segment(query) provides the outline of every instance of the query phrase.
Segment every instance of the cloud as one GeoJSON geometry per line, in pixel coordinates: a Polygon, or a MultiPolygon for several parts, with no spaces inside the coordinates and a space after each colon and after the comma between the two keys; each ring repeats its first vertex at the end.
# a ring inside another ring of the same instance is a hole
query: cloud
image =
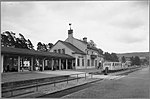
{"type": "Polygon", "coordinates": [[[21,17],[27,13],[28,11],[28,13],[34,9],[34,4],[33,3],[25,2],[1,2],[1,6],[2,10],[1,8],[2,17],[13,17],[13,18],[17,17],[17,18],[21,17]]]}
{"type": "Polygon", "coordinates": [[[135,15],[133,16],[129,14],[130,15],[125,16],[121,15],[122,16],[118,17],[119,16],[115,17],[114,21],[113,19],[112,22],[109,24],[115,27],[121,28],[124,29],[133,29],[138,28],[144,25],[145,23],[143,19],[140,19],[142,18],[135,15]]]}
{"type": "MultiPolygon", "coordinates": [[[[2,30],[9,29],[16,31],[21,31],[27,38],[29,37],[34,42],[34,46],[36,46],[37,42],[40,41],[44,43],[50,42],[55,43],[58,39],[65,40],[67,37],[67,31],[69,28],[68,23],[72,22],[72,27],[74,31],[74,37],[81,39],[86,36],[88,40],[92,39],[97,45],[99,47],[107,51],[114,50],[119,50],[118,48],[112,45],[120,43],[123,45],[130,44],[134,44],[142,42],[147,42],[147,39],[144,38],[147,37],[149,24],[148,21],[148,11],[147,7],[145,3],[139,3],[131,1],[131,2],[127,1],[122,2],[116,1],[95,1],[91,2],[87,1],[65,1],[57,2],[53,1],[47,2],[49,1],[41,2],[15,2],[11,3],[3,2],[2,5],[2,30]]],[[[122,52],[124,48],[120,48],[122,52]]]]}
{"type": "Polygon", "coordinates": [[[145,38],[148,36],[149,30],[149,26],[148,19],[149,21],[148,14],[148,6],[145,5],[145,1],[141,6],[141,3],[131,2],[125,2],[127,3],[120,4],[120,5],[116,7],[116,11],[114,8],[114,12],[115,10],[117,14],[110,17],[112,18],[108,20],[110,21],[106,21],[106,24],[103,26],[108,28],[104,30],[112,42],[114,41],[115,43],[119,42],[123,44],[133,44],[147,41],[149,40],[145,38]],[[136,5],[136,7],[134,6],[132,5],[136,5]]]}
{"type": "Polygon", "coordinates": [[[149,30],[148,27],[143,26],[135,29],[125,29],[119,28],[109,27],[109,25],[107,29],[109,30],[106,30],[106,34],[110,41],[114,42],[115,43],[119,42],[123,44],[130,44],[137,43],[141,42],[148,41],[147,37],[150,37],[148,36],[149,34],[148,35],[149,30]]]}
{"type": "MultiPolygon", "coordinates": [[[[124,43],[131,44],[145,41],[145,36],[144,38],[142,37],[137,37],[129,35],[125,35],[125,36],[119,38],[116,40],[124,43]]],[[[135,33],[135,35],[136,35],[136,34],[135,33]]]]}
{"type": "Polygon", "coordinates": [[[148,25],[146,24],[148,20],[148,10],[149,9],[141,8],[141,6],[135,7],[131,6],[131,4],[129,5],[128,3],[127,7],[123,7],[127,5],[122,6],[119,10],[120,10],[119,13],[120,14],[118,14],[114,16],[113,16],[112,20],[110,20],[109,24],[115,27],[121,28],[124,29],[133,29],[141,27],[144,25],[148,25]]]}

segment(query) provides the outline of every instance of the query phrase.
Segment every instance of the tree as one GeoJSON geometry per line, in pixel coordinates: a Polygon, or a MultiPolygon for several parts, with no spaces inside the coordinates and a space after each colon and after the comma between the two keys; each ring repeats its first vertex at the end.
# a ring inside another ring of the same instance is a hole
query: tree
{"type": "Polygon", "coordinates": [[[48,50],[46,44],[43,43],[42,46],[43,49],[41,50],[46,51],[48,50]]]}
{"type": "Polygon", "coordinates": [[[99,48],[98,50],[99,54],[103,55],[103,50],[99,48]]]}
{"type": "Polygon", "coordinates": [[[135,56],[134,61],[135,66],[136,65],[140,65],[140,58],[137,56],[135,56]]]}
{"type": "Polygon", "coordinates": [[[88,42],[88,46],[92,47],[96,47],[96,45],[93,40],[91,40],[88,42]]]}
{"type": "Polygon", "coordinates": [[[104,55],[104,59],[108,61],[115,62],[119,62],[118,58],[116,54],[117,53],[111,53],[111,54],[107,52],[105,52],[104,55]]]}
{"type": "Polygon", "coordinates": [[[20,33],[19,34],[20,38],[23,42],[27,42],[27,41],[24,36],[20,33]]]}
{"type": "Polygon", "coordinates": [[[118,58],[116,54],[117,53],[111,53],[111,61],[115,62],[119,62],[118,58]]]}
{"type": "Polygon", "coordinates": [[[111,61],[111,55],[107,52],[105,52],[104,55],[104,59],[108,61],[111,61]]]}
{"type": "Polygon", "coordinates": [[[53,46],[53,44],[51,43],[46,44],[44,43],[38,42],[37,46],[37,50],[40,51],[49,51],[53,46]]]}
{"type": "Polygon", "coordinates": [[[18,38],[16,38],[15,48],[22,48],[22,44],[20,39],[18,38]]]}
{"type": "Polygon", "coordinates": [[[131,63],[131,65],[134,65],[134,59],[133,55],[130,59],[131,63]]]}
{"type": "Polygon", "coordinates": [[[1,36],[1,43],[2,41],[1,46],[10,47],[20,48],[29,49],[33,49],[33,46],[30,40],[28,39],[27,41],[25,38],[20,32],[19,34],[19,38],[17,38],[16,39],[15,34],[17,34],[11,31],[6,31],[2,33],[1,36]]]}
{"type": "Polygon", "coordinates": [[[30,41],[28,38],[27,43],[29,49],[34,49],[34,47],[31,41],[30,41]]]}
{"type": "Polygon", "coordinates": [[[142,65],[146,65],[147,64],[148,66],[148,60],[146,59],[142,59],[141,62],[142,65]]]}
{"type": "Polygon", "coordinates": [[[131,65],[140,65],[141,63],[140,58],[137,56],[133,57],[133,55],[130,59],[131,63],[131,65]]]}
{"type": "Polygon", "coordinates": [[[27,40],[25,38],[21,33],[19,33],[20,39],[19,37],[20,41],[19,39],[21,46],[22,44],[21,48],[29,49],[27,44],[27,40]]]}
{"type": "Polygon", "coordinates": [[[124,63],[126,62],[126,59],[123,55],[121,59],[123,64],[124,63]]]}
{"type": "Polygon", "coordinates": [[[43,46],[41,42],[38,42],[37,46],[37,50],[40,51],[42,50],[42,46],[43,46]]]}
{"type": "Polygon", "coordinates": [[[48,49],[50,50],[53,46],[53,44],[52,43],[48,43],[48,49]]]}
{"type": "Polygon", "coordinates": [[[9,46],[14,47],[15,47],[15,38],[14,37],[15,33],[7,31],[6,31],[1,34],[2,38],[1,36],[2,46],[11,47],[9,46]]]}
{"type": "Polygon", "coordinates": [[[5,46],[5,47],[9,46],[9,43],[8,36],[7,36],[3,34],[1,34],[1,46],[5,46]]]}

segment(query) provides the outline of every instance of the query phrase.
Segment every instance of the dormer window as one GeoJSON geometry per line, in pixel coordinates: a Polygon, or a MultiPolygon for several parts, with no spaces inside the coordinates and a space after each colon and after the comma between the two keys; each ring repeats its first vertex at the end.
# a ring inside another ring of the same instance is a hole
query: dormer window
{"type": "Polygon", "coordinates": [[[54,52],[57,53],[57,50],[55,48],[54,52]]]}
{"type": "Polygon", "coordinates": [[[61,49],[58,49],[58,53],[61,53],[61,49]]]}
{"type": "Polygon", "coordinates": [[[62,53],[65,54],[65,49],[62,49],[62,53]]]}

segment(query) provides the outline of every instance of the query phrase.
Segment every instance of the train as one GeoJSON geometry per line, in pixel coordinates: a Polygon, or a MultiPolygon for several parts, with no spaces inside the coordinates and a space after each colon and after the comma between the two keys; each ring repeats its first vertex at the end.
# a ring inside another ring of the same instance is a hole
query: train
{"type": "Polygon", "coordinates": [[[129,65],[127,63],[117,62],[104,62],[103,65],[103,70],[101,71],[105,72],[106,75],[109,71],[110,72],[117,71],[125,69],[127,69],[129,65]]]}

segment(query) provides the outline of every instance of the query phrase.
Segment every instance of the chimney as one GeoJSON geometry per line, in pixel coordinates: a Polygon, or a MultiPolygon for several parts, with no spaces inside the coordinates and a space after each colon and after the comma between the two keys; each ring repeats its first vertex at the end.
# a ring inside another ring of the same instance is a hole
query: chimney
{"type": "Polygon", "coordinates": [[[68,38],[73,38],[73,30],[71,28],[71,23],[69,23],[70,29],[69,31],[68,29],[68,38]]]}
{"type": "Polygon", "coordinates": [[[83,41],[87,42],[87,37],[85,37],[84,36],[83,41]]]}

